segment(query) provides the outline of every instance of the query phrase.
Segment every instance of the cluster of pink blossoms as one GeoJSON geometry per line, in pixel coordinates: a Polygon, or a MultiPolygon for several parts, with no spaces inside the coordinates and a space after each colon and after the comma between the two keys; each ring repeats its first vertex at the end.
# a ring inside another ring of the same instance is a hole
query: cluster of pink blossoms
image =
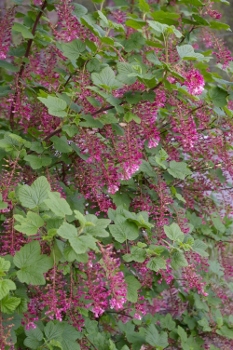
{"type": "Polygon", "coordinates": [[[189,290],[192,289],[196,289],[198,293],[204,296],[208,296],[208,292],[207,294],[204,289],[205,285],[201,280],[201,276],[196,274],[194,264],[192,264],[184,268],[183,269],[183,277],[187,284],[187,286],[185,289],[189,290]]]}
{"type": "Polygon", "coordinates": [[[221,13],[214,9],[213,10],[214,2],[210,2],[210,4],[209,2],[206,9],[206,13],[205,11],[204,15],[211,16],[209,17],[219,20],[217,19],[221,19],[222,15],[221,13]]]}
{"type": "Polygon", "coordinates": [[[204,90],[205,82],[203,77],[197,69],[193,69],[189,71],[188,72],[185,76],[186,80],[184,84],[188,88],[188,92],[192,95],[198,95],[202,94],[203,90],[204,90]]]}
{"type": "MultiPolygon", "coordinates": [[[[95,262],[96,258],[94,252],[89,252],[89,259],[87,268],[85,272],[87,276],[87,280],[85,282],[85,287],[88,288],[88,292],[84,298],[89,301],[88,305],[96,318],[100,317],[105,311],[108,307],[108,300],[110,292],[107,288],[105,274],[99,262],[95,262]]],[[[85,269],[85,265],[80,265],[85,269]]]]}
{"type": "Polygon", "coordinates": [[[42,4],[42,0],[35,0],[33,1],[35,6],[41,6],[42,4]]]}
{"type": "Polygon", "coordinates": [[[10,8],[5,14],[1,20],[0,23],[1,28],[5,28],[4,29],[1,33],[0,42],[0,59],[2,60],[6,59],[10,47],[11,41],[11,29],[13,24],[14,16],[14,8],[10,8]]]}
{"type": "Polygon", "coordinates": [[[126,301],[127,289],[126,283],[124,279],[124,275],[122,271],[119,271],[120,263],[120,259],[114,257],[113,247],[110,245],[104,248],[100,245],[103,258],[103,267],[105,271],[109,286],[109,289],[111,294],[111,298],[109,302],[110,308],[117,310],[121,310],[126,301]]]}

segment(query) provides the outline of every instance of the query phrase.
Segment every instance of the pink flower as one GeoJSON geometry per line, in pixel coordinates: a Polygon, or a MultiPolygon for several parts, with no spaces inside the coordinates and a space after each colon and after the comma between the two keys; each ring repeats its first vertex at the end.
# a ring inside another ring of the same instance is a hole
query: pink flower
{"type": "Polygon", "coordinates": [[[186,80],[184,84],[188,88],[188,92],[193,95],[199,95],[203,93],[205,83],[203,77],[198,70],[194,69],[191,69],[186,75],[186,80]]]}
{"type": "Polygon", "coordinates": [[[34,0],[34,5],[37,6],[41,6],[42,4],[42,0],[34,0]]]}
{"type": "Polygon", "coordinates": [[[113,194],[115,194],[119,189],[120,188],[116,185],[112,184],[110,184],[108,188],[108,193],[113,194]]]}

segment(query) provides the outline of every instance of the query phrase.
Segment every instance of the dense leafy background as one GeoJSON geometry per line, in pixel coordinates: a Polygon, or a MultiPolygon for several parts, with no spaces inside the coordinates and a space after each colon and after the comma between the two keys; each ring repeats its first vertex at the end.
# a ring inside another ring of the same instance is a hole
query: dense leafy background
{"type": "Polygon", "coordinates": [[[33,0],[29,5],[20,0],[15,0],[13,7],[8,9],[1,21],[0,56],[0,191],[0,224],[0,349],[122,350],[179,349],[233,349],[233,312],[232,225],[233,127],[232,58],[222,39],[218,38],[218,30],[231,30],[223,21],[213,1],[150,1],[142,0],[130,1],[116,0],[107,6],[100,0],[93,1],[94,12],[89,13],[87,8],[68,0],[33,0]]]}

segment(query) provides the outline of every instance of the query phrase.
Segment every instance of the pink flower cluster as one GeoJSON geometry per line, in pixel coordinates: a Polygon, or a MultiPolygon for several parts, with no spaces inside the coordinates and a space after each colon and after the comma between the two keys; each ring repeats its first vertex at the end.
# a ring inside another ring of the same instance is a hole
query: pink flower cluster
{"type": "Polygon", "coordinates": [[[3,30],[1,31],[0,44],[0,59],[2,60],[6,59],[9,49],[11,42],[11,29],[13,24],[14,16],[14,8],[10,8],[5,14],[2,18],[0,22],[0,25],[3,30]]]}
{"type": "MultiPolygon", "coordinates": [[[[87,277],[85,284],[85,286],[88,290],[88,293],[84,296],[85,300],[89,300],[88,306],[92,311],[96,318],[100,317],[105,311],[108,307],[108,300],[110,293],[107,288],[105,274],[100,263],[96,261],[95,253],[91,252],[89,254],[89,259],[87,269],[85,270],[87,277]]],[[[84,264],[83,267],[84,269],[84,264]]]]}
{"type": "Polygon", "coordinates": [[[127,162],[123,163],[123,172],[120,176],[120,179],[123,180],[129,180],[133,175],[133,174],[139,170],[141,162],[141,160],[135,160],[135,163],[133,164],[129,162],[127,162]]]}
{"type": "Polygon", "coordinates": [[[185,74],[185,76],[186,80],[184,84],[188,88],[188,92],[193,95],[198,95],[202,94],[203,90],[204,90],[205,82],[203,77],[197,69],[193,69],[189,71],[185,74]]]}
{"type": "Polygon", "coordinates": [[[41,6],[42,4],[42,0],[35,0],[33,1],[35,6],[41,6]]]}
{"type": "Polygon", "coordinates": [[[186,283],[187,283],[187,287],[185,289],[189,290],[192,289],[196,289],[198,293],[204,296],[208,296],[208,292],[207,294],[204,289],[205,285],[206,284],[202,282],[201,277],[200,275],[197,275],[196,271],[195,273],[195,268],[194,264],[190,264],[190,265],[184,268],[183,269],[183,277],[186,283]]]}
{"type": "Polygon", "coordinates": [[[214,50],[212,54],[216,56],[217,62],[222,64],[224,69],[228,67],[230,63],[233,59],[231,52],[226,48],[225,43],[222,39],[213,34],[213,32],[206,30],[201,32],[201,39],[207,48],[211,48],[214,50]]]}
{"type": "Polygon", "coordinates": [[[115,253],[113,251],[113,247],[114,246],[110,245],[104,248],[100,245],[101,249],[103,262],[103,267],[105,271],[111,295],[111,298],[109,302],[110,308],[117,310],[121,310],[126,301],[127,289],[126,283],[124,279],[124,275],[123,272],[119,271],[120,263],[120,259],[115,257],[115,253]]]}

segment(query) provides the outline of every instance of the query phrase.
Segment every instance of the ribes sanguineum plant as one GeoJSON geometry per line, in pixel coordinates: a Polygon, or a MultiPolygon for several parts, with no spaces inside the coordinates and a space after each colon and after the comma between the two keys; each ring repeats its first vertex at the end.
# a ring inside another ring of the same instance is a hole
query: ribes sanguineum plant
{"type": "Polygon", "coordinates": [[[229,30],[229,26],[221,22],[221,16],[214,2],[205,0],[153,1],[93,0],[95,11],[91,13],[83,6],[69,0],[32,0],[27,4],[19,0],[14,0],[1,18],[0,59],[0,255],[0,349],[124,350],[179,349],[233,349],[233,279],[232,258],[233,199],[232,190],[233,168],[233,97],[231,77],[233,70],[233,56],[218,35],[218,30],[229,30]]]}

